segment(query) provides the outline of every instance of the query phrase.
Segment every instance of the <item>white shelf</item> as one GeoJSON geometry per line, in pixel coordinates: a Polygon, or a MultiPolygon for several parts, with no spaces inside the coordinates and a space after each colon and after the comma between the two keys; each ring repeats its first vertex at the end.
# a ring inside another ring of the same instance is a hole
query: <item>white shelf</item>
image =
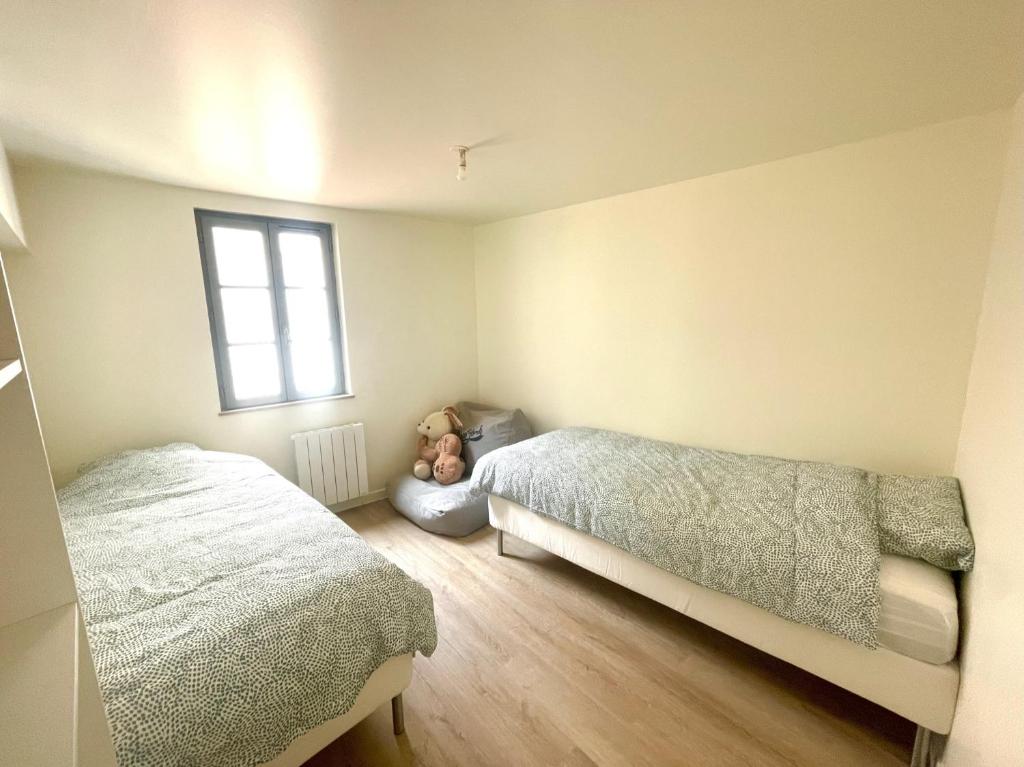
{"type": "Polygon", "coordinates": [[[22,367],[20,359],[15,359],[11,360],[0,360],[0,390],[4,387],[20,373],[22,372],[22,367]]]}

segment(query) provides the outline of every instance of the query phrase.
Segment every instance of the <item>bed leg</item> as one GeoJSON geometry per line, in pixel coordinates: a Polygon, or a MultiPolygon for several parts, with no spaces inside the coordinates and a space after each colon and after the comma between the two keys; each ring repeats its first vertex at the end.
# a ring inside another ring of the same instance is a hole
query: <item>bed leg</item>
{"type": "Polygon", "coordinates": [[[405,730],[404,721],[404,715],[402,694],[400,693],[391,699],[393,723],[393,731],[396,736],[403,734],[405,730]]]}
{"type": "Polygon", "coordinates": [[[504,556],[503,541],[503,532],[501,529],[497,529],[497,552],[498,556],[504,556]]]}
{"type": "Polygon", "coordinates": [[[941,738],[931,731],[918,725],[910,765],[914,767],[935,767],[937,760],[941,738]]]}

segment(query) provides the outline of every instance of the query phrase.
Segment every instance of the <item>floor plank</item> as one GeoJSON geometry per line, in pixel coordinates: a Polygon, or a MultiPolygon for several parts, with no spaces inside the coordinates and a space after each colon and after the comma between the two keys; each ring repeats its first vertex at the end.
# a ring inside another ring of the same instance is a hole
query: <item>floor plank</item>
{"type": "Polygon", "coordinates": [[[379,550],[433,591],[440,643],[432,658],[416,658],[412,686],[405,692],[406,734],[396,739],[391,733],[390,708],[386,705],[308,762],[306,767],[548,765],[570,767],[664,765],[906,765],[915,728],[909,722],[858,697],[510,536],[505,536],[506,557],[496,557],[494,531],[488,527],[464,540],[429,535],[395,513],[386,500],[344,513],[342,518],[379,550]]]}

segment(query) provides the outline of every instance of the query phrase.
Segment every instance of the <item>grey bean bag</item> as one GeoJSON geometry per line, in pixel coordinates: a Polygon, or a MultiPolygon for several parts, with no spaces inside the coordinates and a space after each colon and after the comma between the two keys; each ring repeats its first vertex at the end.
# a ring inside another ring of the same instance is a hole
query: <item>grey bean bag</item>
{"type": "Polygon", "coordinates": [[[457,406],[463,425],[460,435],[463,442],[463,458],[466,463],[466,471],[462,480],[449,486],[442,486],[434,480],[423,481],[406,472],[393,478],[388,483],[389,500],[396,510],[427,531],[457,537],[467,535],[488,524],[487,494],[473,495],[469,490],[469,481],[475,461],[492,450],[512,444],[532,436],[532,429],[521,410],[505,410],[469,402],[460,402],[457,406]]]}
{"type": "Polygon", "coordinates": [[[408,471],[388,481],[388,497],[395,509],[425,530],[435,533],[457,537],[465,536],[488,524],[487,494],[474,495],[469,490],[470,483],[468,476],[453,485],[443,486],[432,479],[425,481],[418,479],[408,471]]]}
{"type": "Polygon", "coordinates": [[[462,457],[466,464],[466,475],[471,474],[477,460],[493,450],[513,444],[533,436],[532,428],[521,409],[506,410],[470,402],[458,402],[456,407],[463,425],[459,435],[463,444],[462,457]]]}

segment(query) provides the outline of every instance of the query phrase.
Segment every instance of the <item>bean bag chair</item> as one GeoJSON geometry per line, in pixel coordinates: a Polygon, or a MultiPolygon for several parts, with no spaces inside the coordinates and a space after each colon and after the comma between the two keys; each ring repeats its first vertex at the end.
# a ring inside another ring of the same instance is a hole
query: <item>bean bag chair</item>
{"type": "Polygon", "coordinates": [[[474,495],[469,489],[473,466],[478,459],[492,450],[532,437],[532,429],[521,410],[506,410],[464,401],[456,406],[463,424],[460,434],[463,444],[462,458],[466,463],[465,477],[458,482],[445,486],[432,479],[425,481],[405,472],[393,478],[387,485],[389,500],[396,510],[424,529],[434,533],[456,537],[466,536],[488,524],[487,494],[474,495]]]}
{"type": "Polygon", "coordinates": [[[422,528],[434,533],[456,537],[465,536],[488,524],[487,495],[482,493],[474,496],[470,491],[470,481],[468,477],[450,485],[442,485],[433,479],[424,481],[417,478],[410,473],[406,472],[393,478],[388,484],[388,497],[395,509],[422,528]]]}

